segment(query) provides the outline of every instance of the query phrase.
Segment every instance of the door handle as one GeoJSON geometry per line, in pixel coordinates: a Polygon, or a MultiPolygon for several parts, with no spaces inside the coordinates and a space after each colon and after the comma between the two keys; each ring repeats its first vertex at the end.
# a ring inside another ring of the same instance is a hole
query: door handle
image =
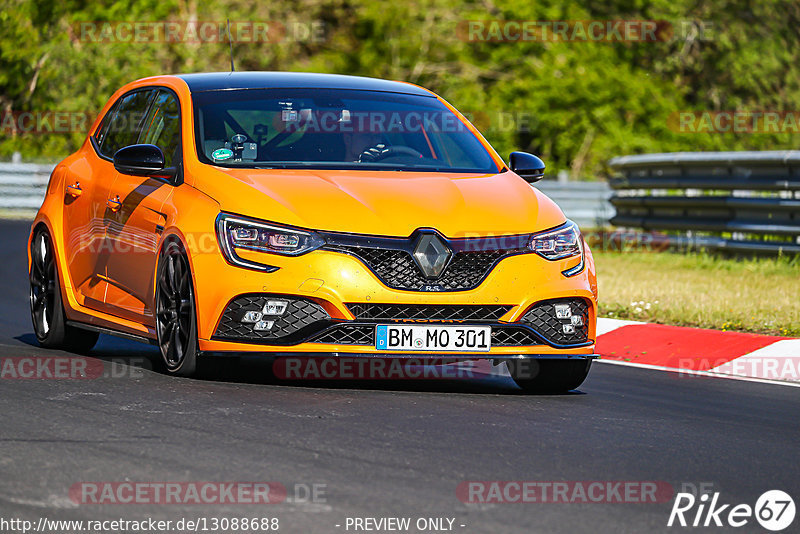
{"type": "Polygon", "coordinates": [[[107,199],[107,207],[113,212],[117,212],[121,208],[122,204],[118,195],[111,199],[107,199]]]}
{"type": "Polygon", "coordinates": [[[80,197],[82,193],[82,190],[78,181],[75,184],[66,186],[66,192],[71,196],[75,198],[80,197]]]}

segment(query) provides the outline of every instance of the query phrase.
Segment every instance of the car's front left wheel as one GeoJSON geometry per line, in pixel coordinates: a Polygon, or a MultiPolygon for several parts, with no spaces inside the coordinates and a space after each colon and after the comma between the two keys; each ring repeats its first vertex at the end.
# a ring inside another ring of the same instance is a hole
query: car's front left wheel
{"type": "Polygon", "coordinates": [[[181,376],[190,376],[195,372],[197,364],[198,343],[194,293],[191,273],[188,258],[183,248],[178,241],[170,241],[163,248],[158,260],[155,297],[155,322],[158,346],[160,350],[162,367],[169,374],[181,376]]]}

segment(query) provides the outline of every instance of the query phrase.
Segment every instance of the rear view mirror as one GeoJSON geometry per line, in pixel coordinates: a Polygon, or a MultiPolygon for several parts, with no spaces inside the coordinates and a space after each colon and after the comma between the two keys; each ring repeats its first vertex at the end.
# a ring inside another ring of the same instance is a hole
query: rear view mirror
{"type": "Polygon", "coordinates": [[[545,165],[543,161],[535,155],[524,152],[515,151],[510,154],[510,169],[531,184],[540,180],[544,175],[545,165]]]}
{"type": "Polygon", "coordinates": [[[151,176],[167,178],[173,177],[176,173],[176,169],[172,168],[164,168],[165,160],[162,150],[158,146],[150,144],[139,144],[128,146],[120,149],[114,154],[113,161],[115,169],[122,174],[137,176],[151,176]]]}

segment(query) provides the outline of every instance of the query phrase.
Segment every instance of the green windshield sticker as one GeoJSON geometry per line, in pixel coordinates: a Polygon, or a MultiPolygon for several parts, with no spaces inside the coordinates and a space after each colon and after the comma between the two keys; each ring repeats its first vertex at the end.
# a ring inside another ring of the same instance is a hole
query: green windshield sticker
{"type": "Polygon", "coordinates": [[[221,161],[229,159],[234,155],[232,151],[228,149],[224,148],[220,148],[213,151],[211,155],[214,160],[221,161]]]}

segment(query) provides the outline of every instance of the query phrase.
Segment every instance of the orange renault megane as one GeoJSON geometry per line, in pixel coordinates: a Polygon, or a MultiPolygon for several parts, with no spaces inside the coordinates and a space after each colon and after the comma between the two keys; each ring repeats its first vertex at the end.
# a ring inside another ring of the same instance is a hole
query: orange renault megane
{"type": "Polygon", "coordinates": [[[545,164],[533,155],[514,151],[507,165],[460,112],[432,92],[411,84],[358,77],[315,74],[236,72],[151,77],[130,83],[112,95],[80,149],[56,166],[29,240],[30,300],[35,335],[43,346],[77,351],[90,350],[102,332],[157,344],[165,372],[185,376],[193,374],[199,356],[252,353],[315,356],[430,358],[440,361],[482,359],[506,364],[514,380],[527,392],[556,392],[576,388],[585,380],[594,354],[597,290],[593,259],[578,229],[551,200],[529,184],[542,178],[545,164]]]}

